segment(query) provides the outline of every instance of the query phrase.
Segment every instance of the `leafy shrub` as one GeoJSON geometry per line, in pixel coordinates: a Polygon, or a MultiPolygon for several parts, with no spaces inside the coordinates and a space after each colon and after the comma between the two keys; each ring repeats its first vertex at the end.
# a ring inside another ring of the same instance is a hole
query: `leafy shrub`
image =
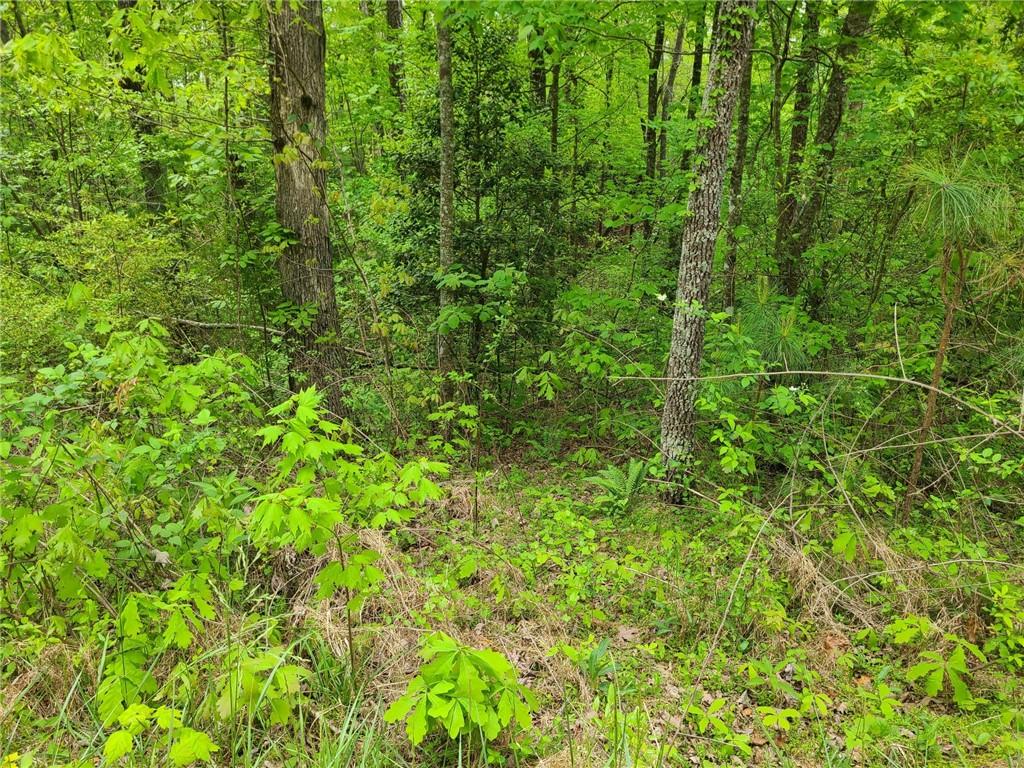
{"type": "Polygon", "coordinates": [[[538,708],[537,699],[529,689],[518,682],[516,670],[506,657],[492,650],[470,648],[459,643],[444,633],[436,632],[425,638],[421,654],[425,662],[409,684],[405,693],[389,707],[384,716],[387,722],[406,721],[406,731],[413,745],[419,745],[432,730],[444,731],[451,740],[480,733],[485,741],[492,741],[514,722],[521,729],[529,729],[532,723],[531,713],[538,708]]]}

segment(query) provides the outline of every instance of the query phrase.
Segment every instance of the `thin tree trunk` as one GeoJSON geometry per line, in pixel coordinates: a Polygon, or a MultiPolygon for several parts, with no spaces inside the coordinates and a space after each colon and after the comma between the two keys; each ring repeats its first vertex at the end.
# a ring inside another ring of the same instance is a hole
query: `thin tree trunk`
{"type": "MultiPolygon", "coordinates": [[[[701,3],[695,30],[695,41],[694,55],[688,96],[687,115],[687,125],[692,124],[696,116],[701,97],[700,92],[702,77],[705,39],[707,27],[706,22],[706,5],[701,3]]],[[[684,172],[690,168],[692,151],[686,148],[681,157],[680,167],[684,172]]]]}
{"type": "MultiPolygon", "coordinates": [[[[785,175],[785,160],[782,148],[782,126],[781,115],[786,98],[783,86],[783,74],[785,65],[789,58],[791,32],[793,19],[800,4],[800,0],[794,0],[788,13],[784,13],[784,23],[780,31],[774,23],[771,25],[773,42],[773,66],[772,70],[773,92],[769,117],[769,130],[774,151],[775,165],[775,177],[774,182],[776,194],[780,194],[785,175]]],[[[772,15],[771,10],[777,9],[781,10],[781,6],[775,5],[770,7],[769,19],[772,15]]]]}
{"type": "Polygon", "coordinates": [[[402,0],[387,0],[386,9],[388,32],[388,40],[392,48],[389,54],[388,72],[389,76],[389,84],[392,94],[398,100],[400,112],[405,110],[406,102],[403,84],[403,63],[400,42],[401,33],[403,25],[402,8],[402,0]]]}
{"type": "MultiPolygon", "coordinates": [[[[648,69],[647,100],[647,112],[644,130],[644,138],[646,149],[645,177],[649,182],[655,178],[658,153],[656,120],[658,115],[659,91],[659,74],[661,62],[664,55],[664,35],[665,29],[664,18],[660,17],[657,22],[654,45],[652,49],[648,69]]],[[[653,220],[649,217],[644,220],[644,239],[649,239],[653,229],[653,220]]]]}
{"type": "Polygon", "coordinates": [[[902,507],[904,518],[908,515],[919,483],[923,460],[924,447],[934,422],[938,392],[941,382],[944,362],[948,349],[955,317],[961,298],[966,276],[966,258],[961,246],[956,249],[959,261],[952,294],[948,290],[953,250],[950,244],[944,248],[941,280],[945,309],[944,320],[938,346],[934,358],[932,375],[913,459],[912,466],[902,507]]]}
{"type": "Polygon", "coordinates": [[[327,407],[336,415],[344,412],[337,377],[345,372],[345,360],[338,342],[339,325],[329,228],[330,215],[326,201],[326,176],[321,155],[326,133],[325,102],[325,39],[321,0],[304,0],[302,4],[286,1],[279,5],[272,5],[269,19],[272,60],[270,67],[270,125],[275,154],[276,212],[278,223],[291,232],[295,241],[286,247],[278,262],[284,297],[296,307],[314,311],[307,324],[294,331],[291,366],[295,388],[294,373],[302,374],[323,393],[327,407]]]}
{"type": "Polygon", "coordinates": [[[544,59],[544,51],[541,46],[535,45],[535,41],[542,36],[542,30],[537,30],[533,38],[531,38],[528,50],[528,55],[530,62],[530,79],[533,96],[537,105],[542,106],[546,104],[547,96],[546,84],[547,74],[544,59]]]}
{"type": "MultiPolygon", "coordinates": [[[[451,11],[446,9],[437,26],[440,122],[439,234],[439,272],[444,278],[454,262],[454,98],[452,74],[452,52],[450,30],[451,11]]],[[[439,289],[439,318],[443,327],[438,331],[437,346],[438,370],[442,377],[441,402],[450,402],[454,395],[449,375],[455,371],[454,350],[450,331],[444,329],[445,312],[454,302],[453,292],[442,283],[439,289]]]]}
{"type": "Polygon", "coordinates": [[[753,33],[752,34],[751,47],[745,51],[738,100],[737,133],[736,144],[730,178],[729,209],[726,229],[727,245],[725,260],[725,276],[724,307],[730,308],[735,306],[736,270],[738,251],[738,242],[737,231],[742,219],[742,188],[749,132],[749,113],[751,89],[753,33]]]}
{"type": "Polygon", "coordinates": [[[792,236],[797,214],[797,193],[801,180],[804,152],[808,135],[813,84],[817,61],[817,42],[819,27],[817,0],[808,0],[801,42],[801,61],[797,76],[787,169],[779,195],[774,249],[779,272],[780,286],[787,296],[795,297],[799,289],[800,274],[794,240],[792,236]]]}
{"type": "Polygon", "coordinates": [[[646,149],[645,175],[649,180],[655,176],[657,157],[657,129],[656,122],[658,115],[659,93],[659,74],[661,61],[664,55],[664,18],[659,18],[657,24],[654,45],[652,49],[648,69],[647,98],[647,112],[644,130],[644,138],[646,149]]]}
{"type": "Polygon", "coordinates": [[[21,38],[25,37],[27,33],[26,27],[19,6],[18,0],[12,0],[11,4],[12,12],[21,38]]]}
{"type": "Polygon", "coordinates": [[[852,0],[844,22],[824,102],[821,111],[815,137],[818,153],[811,175],[809,199],[797,214],[794,230],[784,241],[791,241],[794,258],[800,258],[812,243],[814,227],[820,213],[826,192],[831,179],[838,135],[842,122],[848,88],[847,69],[868,29],[875,4],[872,0],[852,0]]]}
{"type": "MultiPolygon", "coordinates": [[[[152,144],[153,137],[156,133],[156,124],[141,108],[143,81],[136,74],[126,74],[120,78],[119,85],[123,92],[137,94],[138,104],[132,105],[129,121],[137,140],[140,156],[140,170],[143,183],[143,190],[145,207],[150,213],[159,214],[165,209],[166,187],[166,174],[163,165],[154,154],[152,144]]],[[[128,23],[127,13],[137,5],[137,0],[118,0],[117,4],[123,15],[122,26],[127,27],[128,23]]]]}
{"type": "Polygon", "coordinates": [[[551,69],[550,102],[550,146],[553,182],[555,186],[552,201],[552,224],[557,226],[557,220],[560,204],[558,184],[558,175],[560,166],[558,149],[559,137],[560,70],[560,63],[555,63],[551,69]]]}
{"type": "MultiPolygon", "coordinates": [[[[696,422],[696,398],[705,331],[705,314],[708,304],[716,239],[720,221],[720,210],[734,109],[738,96],[745,61],[752,44],[755,0],[723,0],[720,6],[720,34],[714,42],[708,80],[703,100],[701,125],[697,137],[697,183],[688,200],[689,217],[683,231],[667,378],[665,402],[661,425],[661,449],[672,480],[679,464],[691,454],[696,422]]],[[[681,490],[677,486],[668,495],[673,500],[681,499],[681,490]]]]}
{"type": "Polygon", "coordinates": [[[670,117],[670,110],[674,95],[675,83],[681,61],[682,50],[685,34],[685,20],[678,25],[674,42],[671,61],[661,99],[661,125],[659,131],[658,175],[663,177],[667,156],[667,128],[670,117]]]}

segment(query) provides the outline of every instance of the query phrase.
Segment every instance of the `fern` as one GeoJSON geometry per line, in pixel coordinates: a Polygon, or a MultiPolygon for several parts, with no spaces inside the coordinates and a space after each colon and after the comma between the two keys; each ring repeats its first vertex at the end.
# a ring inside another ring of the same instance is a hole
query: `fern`
{"type": "Polygon", "coordinates": [[[587,482],[594,484],[603,489],[604,493],[594,499],[594,503],[605,510],[619,514],[624,514],[630,511],[638,496],[647,470],[647,462],[631,459],[625,469],[612,465],[600,471],[594,476],[586,478],[587,482]]]}

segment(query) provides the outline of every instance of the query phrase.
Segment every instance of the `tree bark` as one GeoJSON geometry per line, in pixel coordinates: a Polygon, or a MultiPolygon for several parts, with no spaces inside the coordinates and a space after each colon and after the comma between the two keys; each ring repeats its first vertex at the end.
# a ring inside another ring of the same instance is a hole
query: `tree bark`
{"type": "MultiPolygon", "coordinates": [[[[723,0],[720,6],[720,32],[714,43],[708,80],[703,100],[701,124],[697,136],[697,183],[688,200],[689,216],[683,230],[664,408],[661,424],[661,447],[671,481],[679,463],[688,457],[692,449],[696,419],[696,398],[705,331],[705,317],[710,289],[715,243],[720,221],[720,210],[734,109],[738,96],[745,61],[752,45],[755,0],[723,0]]],[[[676,486],[668,495],[673,500],[680,500],[681,490],[676,486]]]]}
{"type": "Polygon", "coordinates": [[[800,277],[795,242],[792,236],[797,214],[797,191],[801,181],[804,152],[808,135],[813,83],[817,61],[817,41],[819,26],[817,0],[808,0],[801,41],[801,62],[797,75],[787,168],[778,199],[777,221],[774,248],[779,274],[780,287],[787,296],[795,297],[799,289],[800,277]]]}
{"type": "Polygon", "coordinates": [[[954,287],[951,294],[948,285],[950,276],[953,250],[952,245],[948,244],[944,247],[941,280],[942,291],[945,307],[944,320],[938,346],[935,355],[930,385],[912,462],[912,468],[908,480],[902,507],[904,518],[908,515],[919,483],[923,460],[924,446],[933,425],[936,411],[938,390],[941,384],[944,362],[948,349],[955,317],[961,298],[966,277],[967,261],[962,247],[957,247],[958,264],[954,287]]]}
{"type": "Polygon", "coordinates": [[[742,190],[748,140],[749,136],[749,113],[751,89],[753,32],[751,46],[742,54],[744,58],[738,97],[737,138],[730,178],[729,208],[726,230],[727,243],[725,263],[724,307],[730,308],[735,306],[736,270],[738,251],[738,238],[736,233],[742,219],[742,190]]]}
{"type": "Polygon", "coordinates": [[[528,49],[528,55],[530,62],[530,79],[533,96],[537,105],[542,106],[546,104],[547,98],[547,88],[546,84],[547,72],[544,59],[544,51],[542,47],[532,45],[535,39],[543,35],[538,29],[534,36],[530,41],[531,45],[528,49]]]}
{"type": "Polygon", "coordinates": [[[659,18],[657,22],[654,44],[651,53],[648,69],[647,96],[647,113],[644,128],[644,138],[646,149],[645,175],[648,179],[652,179],[656,173],[657,151],[657,129],[656,122],[658,115],[659,95],[659,74],[661,61],[664,55],[664,40],[665,26],[663,18],[659,18]]]}
{"type": "MultiPolygon", "coordinates": [[[[452,52],[450,30],[451,10],[445,9],[437,25],[440,125],[439,232],[439,272],[443,279],[454,264],[454,96],[452,74],[452,52]]],[[[443,325],[445,312],[454,302],[453,292],[442,283],[439,289],[439,318],[442,322],[437,339],[438,370],[442,378],[441,393],[441,402],[450,402],[453,397],[453,390],[449,376],[455,369],[454,353],[451,334],[443,325]]]]}
{"type": "MultiPolygon", "coordinates": [[[[143,183],[143,196],[146,210],[155,214],[160,214],[165,210],[166,187],[166,173],[163,165],[153,152],[152,141],[156,131],[156,124],[143,110],[141,104],[144,87],[143,80],[138,77],[136,71],[136,75],[126,74],[119,79],[119,86],[123,92],[136,94],[137,103],[133,103],[129,117],[129,121],[138,144],[140,156],[140,171],[143,183]]],[[[118,7],[122,12],[122,26],[126,28],[129,23],[127,13],[137,5],[137,0],[117,0],[118,7]]]]}
{"type": "Polygon", "coordinates": [[[339,325],[329,228],[330,216],[326,200],[326,175],[321,153],[326,135],[325,100],[325,39],[321,0],[285,0],[281,5],[272,4],[269,16],[271,59],[270,70],[270,125],[275,154],[274,159],[276,189],[275,206],[278,223],[292,234],[294,241],[286,247],[277,262],[284,296],[295,307],[313,311],[307,324],[292,331],[291,385],[295,388],[294,374],[301,374],[323,394],[327,408],[334,414],[344,413],[337,377],[345,371],[345,360],[338,342],[339,325]]]}
{"type": "Polygon", "coordinates": [[[682,48],[685,35],[685,20],[678,25],[674,42],[670,66],[661,98],[661,125],[659,131],[659,146],[658,169],[659,176],[663,176],[667,157],[667,127],[670,117],[670,110],[674,95],[675,83],[681,60],[682,48]]]}
{"type": "Polygon", "coordinates": [[[403,72],[404,68],[400,46],[401,31],[403,26],[402,7],[402,0],[386,0],[386,11],[388,31],[388,40],[393,49],[389,53],[388,73],[391,92],[398,102],[400,111],[405,111],[406,102],[403,84],[403,72]]]}
{"type": "Polygon", "coordinates": [[[552,225],[557,227],[560,204],[560,197],[558,185],[558,177],[560,166],[558,149],[559,137],[560,74],[560,63],[556,62],[551,69],[550,102],[550,143],[552,179],[554,186],[551,209],[552,215],[552,225]]]}
{"type": "MultiPolygon", "coordinates": [[[[706,5],[702,3],[699,11],[695,30],[694,55],[688,96],[687,115],[687,123],[692,124],[696,116],[701,97],[700,91],[703,69],[704,46],[707,27],[706,22],[706,5]]],[[[690,168],[691,160],[691,150],[687,149],[682,153],[680,167],[684,172],[690,168]]]]}
{"type": "MultiPolygon", "coordinates": [[[[648,69],[647,98],[647,113],[644,128],[644,140],[646,147],[645,178],[649,181],[655,178],[658,154],[656,119],[658,115],[659,93],[659,76],[661,61],[664,55],[664,39],[665,25],[663,17],[659,17],[657,22],[654,45],[652,49],[648,69]]],[[[645,238],[650,238],[653,228],[653,219],[649,217],[644,220],[643,226],[645,238]]]]}
{"type": "MultiPolygon", "coordinates": [[[[809,198],[805,204],[797,213],[792,233],[783,238],[783,242],[789,242],[794,261],[800,259],[813,242],[814,227],[820,213],[826,192],[831,180],[837,140],[844,113],[848,87],[847,78],[849,64],[857,52],[861,41],[868,31],[875,4],[872,0],[852,0],[841,31],[841,39],[836,51],[833,65],[815,136],[818,152],[811,172],[809,198]]],[[[796,295],[799,288],[799,277],[796,288],[791,295],[796,295]]]]}

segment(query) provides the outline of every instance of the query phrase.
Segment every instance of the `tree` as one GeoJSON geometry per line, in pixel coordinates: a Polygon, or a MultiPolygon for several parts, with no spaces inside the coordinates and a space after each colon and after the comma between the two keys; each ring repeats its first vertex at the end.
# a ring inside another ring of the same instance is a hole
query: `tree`
{"type": "Polygon", "coordinates": [[[528,40],[528,55],[530,63],[530,81],[533,97],[537,105],[542,106],[546,103],[546,84],[547,72],[545,64],[544,42],[542,30],[536,30],[528,40]]]}
{"type": "Polygon", "coordinates": [[[808,133],[812,100],[812,89],[817,60],[817,41],[819,22],[817,0],[808,0],[805,13],[801,47],[801,60],[797,75],[787,168],[778,198],[776,230],[774,248],[782,291],[789,296],[795,296],[799,288],[799,275],[793,230],[797,215],[797,194],[802,172],[804,155],[808,133]]]}
{"type": "Polygon", "coordinates": [[[971,250],[1008,229],[1010,205],[1008,190],[991,180],[991,175],[984,169],[972,167],[970,158],[966,157],[957,163],[914,164],[907,169],[910,187],[918,201],[917,206],[923,231],[941,238],[941,262],[939,266],[939,285],[944,309],[942,326],[933,361],[932,373],[902,507],[905,517],[909,512],[917,491],[923,463],[924,447],[935,420],[938,393],[942,382],[943,366],[949,350],[956,314],[961,302],[966,280],[971,250]]]}
{"type": "Polygon", "coordinates": [[[386,0],[386,11],[388,31],[388,39],[392,46],[389,56],[388,65],[388,71],[389,83],[392,93],[397,100],[401,111],[405,111],[405,93],[402,81],[403,73],[403,64],[400,46],[400,37],[403,24],[402,12],[403,14],[402,0],[386,0]]]}
{"type": "Polygon", "coordinates": [[[735,306],[735,287],[738,250],[738,238],[737,231],[742,219],[742,190],[749,132],[750,112],[750,99],[753,57],[752,52],[753,42],[750,49],[745,52],[738,99],[738,120],[736,144],[730,178],[729,204],[727,226],[727,247],[725,261],[725,279],[724,306],[728,308],[735,306]]]}
{"type": "MultiPolygon", "coordinates": [[[[701,3],[698,9],[694,37],[694,51],[688,95],[688,99],[686,116],[688,125],[692,125],[701,102],[700,88],[702,80],[705,38],[707,29],[706,20],[706,3],[701,3]]],[[[688,148],[682,153],[680,165],[682,170],[690,169],[691,153],[688,148]]]]}
{"type": "MultiPolygon", "coordinates": [[[[140,168],[143,184],[143,192],[146,209],[155,214],[162,213],[165,207],[166,185],[166,173],[162,163],[154,153],[153,140],[156,133],[156,123],[145,111],[141,103],[144,89],[144,81],[138,68],[134,67],[117,80],[122,92],[131,95],[132,105],[129,120],[139,148],[140,158],[140,168]]],[[[117,0],[117,7],[120,15],[121,29],[126,31],[130,26],[129,13],[136,8],[137,0],[117,0]]],[[[123,57],[118,53],[118,60],[123,57]]]]}
{"type": "Polygon", "coordinates": [[[292,373],[301,373],[324,394],[328,408],[335,413],[343,412],[338,378],[345,372],[345,361],[337,339],[339,328],[330,233],[330,216],[326,196],[326,174],[321,152],[326,135],[325,102],[325,59],[326,47],[321,0],[285,1],[279,5],[273,3],[269,17],[271,54],[270,75],[270,120],[276,184],[275,207],[278,223],[290,233],[290,239],[280,256],[278,266],[284,296],[301,314],[290,334],[295,342],[291,362],[292,373]]]}
{"type": "Polygon", "coordinates": [[[441,279],[439,294],[439,330],[437,338],[437,359],[439,372],[443,378],[441,393],[441,399],[445,402],[452,400],[452,390],[448,376],[455,370],[454,352],[450,330],[446,324],[446,311],[454,304],[454,294],[444,281],[454,262],[454,230],[455,224],[454,191],[455,157],[454,93],[452,77],[451,10],[446,8],[437,24],[437,41],[439,84],[440,138],[439,221],[439,259],[438,268],[441,279]]]}
{"type": "Polygon", "coordinates": [[[675,83],[681,61],[686,24],[685,19],[678,25],[674,41],[671,60],[661,99],[661,125],[659,131],[659,156],[658,161],[659,175],[663,175],[667,156],[667,130],[670,117],[670,110],[674,95],[675,83]]]}
{"type": "Polygon", "coordinates": [[[665,22],[663,17],[658,17],[654,43],[650,51],[650,60],[648,66],[647,99],[647,113],[644,128],[644,139],[646,147],[646,155],[645,174],[647,179],[655,178],[657,155],[657,128],[656,121],[658,116],[659,94],[659,76],[661,61],[664,55],[665,22]]]}
{"type": "Polygon", "coordinates": [[[794,275],[787,286],[787,295],[795,296],[801,281],[795,264],[812,243],[813,233],[833,171],[832,166],[836,151],[836,143],[844,114],[848,88],[848,69],[859,48],[860,42],[867,33],[875,5],[873,0],[852,0],[840,33],[840,40],[833,57],[834,61],[815,136],[817,152],[808,181],[809,187],[808,200],[796,214],[791,228],[777,234],[777,240],[783,244],[783,262],[793,262],[794,275]]]}
{"type": "MultiPolygon", "coordinates": [[[[664,55],[665,22],[663,17],[658,16],[654,43],[650,50],[650,60],[648,66],[647,99],[647,111],[644,126],[644,140],[646,148],[645,177],[648,182],[654,179],[657,170],[658,150],[658,136],[656,123],[658,115],[659,95],[659,76],[661,61],[664,55]]],[[[650,238],[653,227],[653,220],[648,216],[643,223],[645,238],[650,238]]]]}
{"type": "MultiPolygon", "coordinates": [[[[677,463],[688,456],[692,448],[696,418],[695,409],[705,330],[705,315],[709,296],[715,245],[719,224],[721,202],[734,109],[740,91],[743,69],[752,46],[755,0],[724,0],[720,8],[719,33],[714,41],[710,69],[703,100],[701,125],[697,137],[696,187],[690,194],[688,204],[689,215],[683,230],[663,415],[661,423],[661,451],[672,474],[677,463]]],[[[669,495],[678,500],[679,491],[672,491],[669,495]]]]}

